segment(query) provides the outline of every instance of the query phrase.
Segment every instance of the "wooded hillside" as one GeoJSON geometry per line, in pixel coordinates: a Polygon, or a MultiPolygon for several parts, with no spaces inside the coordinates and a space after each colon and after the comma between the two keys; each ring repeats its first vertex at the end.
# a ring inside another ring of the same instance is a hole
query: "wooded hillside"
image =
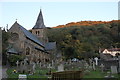
{"type": "Polygon", "coordinates": [[[73,58],[75,57],[80,59],[85,58],[87,59],[89,57],[98,56],[99,48],[112,48],[119,47],[120,49],[120,28],[119,24],[120,24],[118,20],[114,20],[114,21],[105,22],[99,21],[89,21],[75,22],[69,23],[65,25],[61,25],[53,28],[49,28],[47,32],[48,32],[48,36],[50,41],[56,41],[57,43],[58,49],[62,51],[62,53],[65,57],[65,59],[73,58]]]}

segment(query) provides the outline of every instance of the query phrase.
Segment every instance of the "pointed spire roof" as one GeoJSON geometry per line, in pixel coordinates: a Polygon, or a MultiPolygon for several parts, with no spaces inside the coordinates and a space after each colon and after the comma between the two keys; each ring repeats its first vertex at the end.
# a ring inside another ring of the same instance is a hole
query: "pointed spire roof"
{"type": "Polygon", "coordinates": [[[45,28],[43,17],[41,9],[40,8],[40,12],[37,19],[35,26],[34,25],[33,29],[38,29],[45,28]]]}

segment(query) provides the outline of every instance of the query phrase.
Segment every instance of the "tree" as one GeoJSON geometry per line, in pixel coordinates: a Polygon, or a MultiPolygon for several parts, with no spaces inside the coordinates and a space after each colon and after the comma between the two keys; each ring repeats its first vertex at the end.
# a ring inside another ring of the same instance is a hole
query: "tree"
{"type": "Polygon", "coordinates": [[[117,28],[118,22],[117,20],[113,21],[106,22],[98,21],[87,21],[75,22],[69,23],[65,25],[59,26],[59,28],[55,28],[49,29],[48,34],[50,42],[51,41],[57,41],[57,45],[59,50],[61,50],[65,57],[68,58],[75,57],[80,59],[83,58],[87,59],[87,58],[91,57],[98,56],[99,47],[104,48],[110,48],[111,45],[114,45],[114,47],[120,47],[120,39],[119,37],[120,31],[118,26],[117,28]]]}
{"type": "Polygon", "coordinates": [[[8,59],[9,63],[13,66],[15,66],[17,61],[20,61],[24,59],[25,58],[19,55],[16,55],[12,54],[10,55],[9,55],[8,59]]]}
{"type": "Polygon", "coordinates": [[[6,65],[7,60],[7,56],[6,52],[7,54],[7,50],[8,44],[9,46],[8,40],[10,36],[10,33],[9,33],[4,30],[2,30],[2,64],[5,65],[6,65]]]}

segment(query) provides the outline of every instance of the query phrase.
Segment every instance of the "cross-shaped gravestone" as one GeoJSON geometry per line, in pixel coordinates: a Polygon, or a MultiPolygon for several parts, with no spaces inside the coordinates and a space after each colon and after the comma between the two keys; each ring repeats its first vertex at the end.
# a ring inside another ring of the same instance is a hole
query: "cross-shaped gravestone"
{"type": "Polygon", "coordinates": [[[98,58],[96,57],[93,59],[95,60],[95,64],[98,65],[98,58]]]}

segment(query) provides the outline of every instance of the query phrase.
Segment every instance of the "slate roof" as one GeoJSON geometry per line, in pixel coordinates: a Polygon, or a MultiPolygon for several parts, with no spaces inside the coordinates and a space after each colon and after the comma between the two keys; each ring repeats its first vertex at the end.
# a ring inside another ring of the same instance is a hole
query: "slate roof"
{"type": "Polygon", "coordinates": [[[23,31],[26,37],[38,44],[44,47],[44,45],[39,41],[37,37],[27,30],[19,24],[17,22],[17,20],[14,24],[18,25],[22,31],[23,31]]]}
{"type": "Polygon", "coordinates": [[[52,50],[56,48],[56,42],[48,42],[47,44],[46,42],[45,49],[46,50],[52,50]]]}
{"type": "Polygon", "coordinates": [[[34,48],[40,51],[44,52],[48,54],[49,53],[45,50],[41,49],[37,47],[34,48]]]}
{"type": "Polygon", "coordinates": [[[111,48],[113,49],[108,49],[108,51],[120,51],[120,48],[111,48]]]}
{"type": "Polygon", "coordinates": [[[32,29],[38,29],[45,28],[44,22],[42,14],[42,13],[41,9],[39,14],[35,25],[32,29]]]}
{"type": "Polygon", "coordinates": [[[7,52],[9,53],[13,53],[18,54],[18,53],[14,48],[10,48],[10,50],[9,48],[7,52]]]}
{"type": "MultiPolygon", "coordinates": [[[[107,50],[111,52],[114,51],[120,51],[120,48],[110,48],[112,49],[107,49],[107,50]]],[[[102,53],[105,49],[100,49],[100,50],[102,53]]]]}

